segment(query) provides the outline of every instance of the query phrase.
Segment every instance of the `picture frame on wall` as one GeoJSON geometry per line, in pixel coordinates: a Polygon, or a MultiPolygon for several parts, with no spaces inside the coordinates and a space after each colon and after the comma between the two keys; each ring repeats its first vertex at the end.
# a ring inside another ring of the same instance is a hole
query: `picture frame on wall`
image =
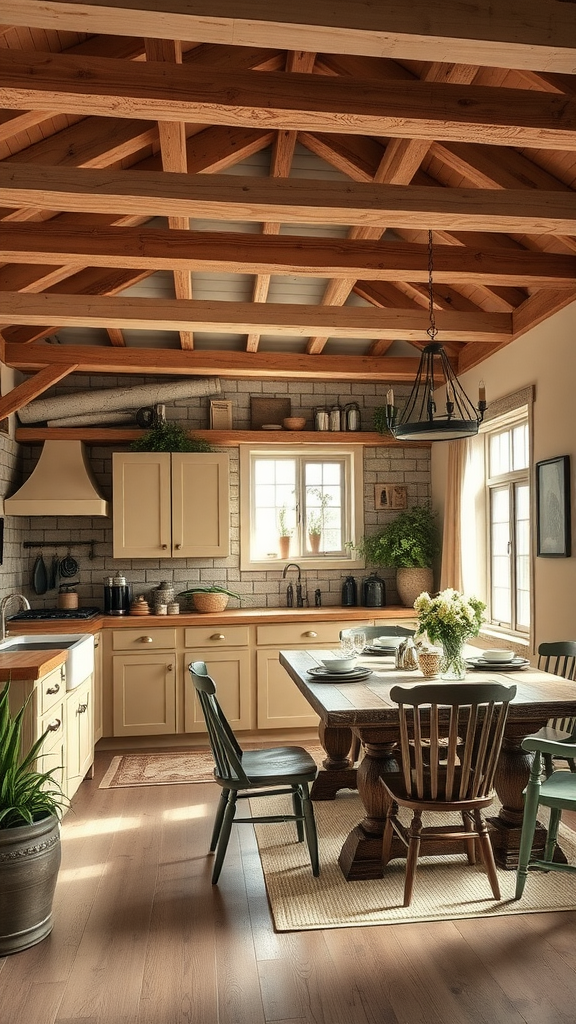
{"type": "Polygon", "coordinates": [[[569,557],[571,553],[570,465],[570,456],[563,455],[536,463],[537,555],[541,557],[569,557]]]}
{"type": "Polygon", "coordinates": [[[374,491],[375,497],[375,510],[398,510],[407,508],[407,489],[406,485],[387,484],[377,484],[374,491]]]}

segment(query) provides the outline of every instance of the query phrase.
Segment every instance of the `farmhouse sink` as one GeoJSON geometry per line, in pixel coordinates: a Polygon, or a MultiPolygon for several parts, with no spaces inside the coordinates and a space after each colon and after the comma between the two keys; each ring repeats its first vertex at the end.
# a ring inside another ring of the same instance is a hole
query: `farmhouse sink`
{"type": "Polygon", "coordinates": [[[58,634],[40,635],[36,634],[10,637],[0,643],[0,653],[9,653],[60,650],[67,650],[68,654],[65,664],[66,686],[67,691],[73,689],[85,680],[94,671],[94,637],[90,634],[58,634]]]}

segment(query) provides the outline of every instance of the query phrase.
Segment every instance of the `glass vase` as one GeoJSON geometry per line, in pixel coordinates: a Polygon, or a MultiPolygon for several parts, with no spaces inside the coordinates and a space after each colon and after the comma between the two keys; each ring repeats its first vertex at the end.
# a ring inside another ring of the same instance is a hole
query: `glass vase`
{"type": "Polygon", "coordinates": [[[464,643],[459,640],[446,640],[442,642],[443,651],[440,666],[440,674],[442,679],[449,680],[463,680],[466,676],[466,666],[463,653],[464,643]]]}

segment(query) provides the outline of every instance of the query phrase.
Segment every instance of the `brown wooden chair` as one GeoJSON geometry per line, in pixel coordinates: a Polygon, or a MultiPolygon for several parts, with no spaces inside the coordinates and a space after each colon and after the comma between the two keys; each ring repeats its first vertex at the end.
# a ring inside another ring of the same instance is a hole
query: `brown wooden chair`
{"type": "Polygon", "coordinates": [[[381,778],[390,801],[383,840],[383,865],[391,860],[393,836],[397,835],[407,848],[404,906],[410,905],[421,844],[463,840],[469,863],[474,864],[477,839],[495,900],[501,898],[490,837],[481,813],[494,799],[493,779],[501,747],[509,703],[516,694],[516,687],[493,682],[471,684],[459,683],[429,683],[412,686],[394,686],[390,692],[391,699],[399,704],[400,740],[402,772],[381,778]],[[422,826],[423,811],[437,813],[456,812],[462,817],[462,823],[422,826]],[[398,818],[399,806],[411,809],[413,813],[409,827],[405,825],[398,818]]]}
{"type": "MultiPolygon", "coordinates": [[[[568,680],[576,681],[576,641],[543,642],[538,648],[538,668],[544,671],[549,672],[562,676],[568,680]]],[[[576,717],[560,719],[549,719],[547,727],[569,733],[576,733],[576,717]]],[[[547,776],[551,775],[554,769],[553,760],[565,760],[572,772],[576,772],[576,759],[567,756],[563,758],[557,755],[553,758],[548,752],[544,752],[543,757],[547,776]]]]}

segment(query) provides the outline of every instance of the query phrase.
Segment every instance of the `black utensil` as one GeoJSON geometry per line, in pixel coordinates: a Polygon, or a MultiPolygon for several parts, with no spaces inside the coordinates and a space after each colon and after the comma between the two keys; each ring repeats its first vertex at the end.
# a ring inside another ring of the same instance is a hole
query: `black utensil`
{"type": "Polygon", "coordinates": [[[34,564],[32,576],[32,588],[37,595],[42,595],[46,593],[48,588],[48,576],[46,566],[42,554],[39,554],[34,564]]]}
{"type": "Polygon", "coordinates": [[[53,555],[50,572],[50,580],[48,589],[52,590],[56,589],[58,584],[59,570],[59,559],[57,555],[53,555]]]}

